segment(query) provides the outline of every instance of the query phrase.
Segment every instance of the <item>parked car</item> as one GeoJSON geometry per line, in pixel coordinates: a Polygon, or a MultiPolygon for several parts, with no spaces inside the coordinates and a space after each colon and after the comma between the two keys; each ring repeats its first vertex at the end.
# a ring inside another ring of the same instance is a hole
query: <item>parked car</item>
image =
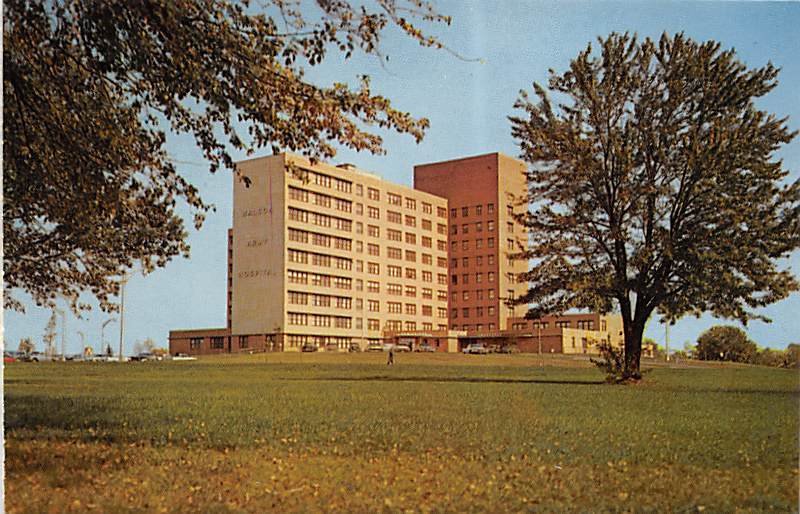
{"type": "Polygon", "coordinates": [[[137,355],[131,356],[130,360],[133,361],[138,362],[151,361],[158,360],[156,356],[150,352],[142,352],[137,355]]]}
{"type": "Polygon", "coordinates": [[[462,353],[467,354],[488,354],[489,350],[482,344],[478,343],[474,343],[469,345],[463,349],[462,353]]]}
{"type": "Polygon", "coordinates": [[[435,352],[437,351],[435,347],[427,343],[422,343],[417,347],[416,351],[419,352],[435,352]]]}
{"type": "Polygon", "coordinates": [[[517,346],[515,345],[502,345],[504,346],[500,346],[497,350],[497,353],[506,354],[511,354],[518,353],[520,352],[517,346]]]}
{"type": "Polygon", "coordinates": [[[394,345],[394,351],[397,352],[411,352],[411,348],[409,345],[405,344],[396,344],[398,345],[394,345]]]}
{"type": "Polygon", "coordinates": [[[192,361],[197,360],[197,358],[188,354],[184,353],[178,353],[172,357],[173,362],[174,361],[192,361]]]}
{"type": "Polygon", "coordinates": [[[317,352],[319,348],[315,345],[311,344],[304,344],[301,348],[302,353],[303,352],[317,352]]]}
{"type": "Polygon", "coordinates": [[[17,359],[15,355],[14,355],[10,352],[4,352],[4,363],[8,363],[17,361],[17,359]]]}
{"type": "Polygon", "coordinates": [[[369,343],[366,349],[367,352],[380,352],[384,351],[384,347],[382,344],[378,343],[369,343]]]}
{"type": "Polygon", "coordinates": [[[353,353],[360,352],[362,351],[360,345],[357,343],[351,343],[348,348],[348,352],[353,353]]]}
{"type": "MultiPolygon", "coordinates": [[[[29,362],[49,362],[55,359],[54,358],[42,352],[35,351],[26,356],[25,360],[29,362]]],[[[58,359],[57,355],[55,358],[58,359]]]]}

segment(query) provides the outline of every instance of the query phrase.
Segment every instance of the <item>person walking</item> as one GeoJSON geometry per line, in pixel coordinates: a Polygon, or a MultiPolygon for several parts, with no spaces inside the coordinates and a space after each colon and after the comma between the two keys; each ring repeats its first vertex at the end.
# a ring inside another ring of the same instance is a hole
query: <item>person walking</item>
{"type": "Polygon", "coordinates": [[[387,365],[393,365],[394,363],[394,345],[391,345],[389,349],[387,365]]]}

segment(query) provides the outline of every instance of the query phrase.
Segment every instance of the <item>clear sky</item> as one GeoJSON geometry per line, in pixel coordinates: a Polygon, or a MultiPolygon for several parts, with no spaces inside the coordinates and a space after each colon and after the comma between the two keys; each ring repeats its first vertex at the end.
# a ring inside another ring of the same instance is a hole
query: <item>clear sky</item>
{"type": "MultiPolygon", "coordinates": [[[[800,3],[650,2],[536,2],[520,0],[455,0],[436,3],[442,12],[453,16],[453,25],[434,30],[458,54],[481,61],[460,60],[446,52],[424,49],[394,32],[387,33],[382,49],[391,59],[382,67],[375,58],[359,56],[346,63],[336,59],[308,72],[310,77],[325,85],[337,80],[354,83],[359,73],[371,75],[374,91],[389,97],[398,108],[429,118],[432,124],[423,142],[417,145],[410,137],[384,133],[387,154],[382,157],[342,150],[334,161],[351,163],[398,183],[411,185],[413,165],[497,151],[516,157],[520,152],[510,133],[509,115],[521,89],[530,90],[532,82],[546,83],[548,68],[562,72],[575,55],[598,36],[627,31],[656,38],[663,32],[682,32],[696,40],[716,39],[726,48],[735,48],[741,60],[753,68],[770,62],[782,68],[779,86],[758,105],[780,116],[788,116],[791,129],[800,129],[800,35],[800,3]]],[[[225,171],[212,175],[189,137],[171,137],[168,148],[184,174],[216,208],[200,231],[190,230],[191,258],[176,258],[170,265],[145,277],[136,275],[126,289],[125,352],[130,353],[135,342],[149,337],[166,348],[169,329],[225,326],[226,232],[232,220],[232,177],[225,171]]],[[[751,322],[746,330],[757,344],[781,349],[791,342],[800,342],[800,295],[796,294],[760,312],[773,319],[773,323],[751,322]]],[[[50,313],[29,303],[26,314],[5,311],[5,346],[15,349],[21,337],[31,337],[42,350],[42,335],[50,313]]],[[[101,324],[111,316],[96,309],[79,319],[67,315],[67,353],[81,350],[80,330],[85,334],[87,343],[98,346],[101,324]]],[[[695,341],[702,331],[717,323],[738,323],[706,317],[681,319],[670,331],[671,348],[695,341]]],[[[779,151],[793,180],[800,176],[800,140],[779,151]]],[[[119,323],[108,325],[104,337],[116,350],[119,338],[119,323]]],[[[653,320],[646,333],[663,344],[665,328],[653,320]]],[[[797,275],[800,268],[800,254],[795,254],[786,264],[797,275]]],[[[268,155],[269,149],[262,149],[255,155],[268,155]]]]}

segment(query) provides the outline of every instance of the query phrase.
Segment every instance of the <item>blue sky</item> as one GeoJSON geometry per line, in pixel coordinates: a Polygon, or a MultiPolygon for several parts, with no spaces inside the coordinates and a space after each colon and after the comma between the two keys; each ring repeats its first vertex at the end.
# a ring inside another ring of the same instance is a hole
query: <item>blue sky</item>
{"type": "MultiPolygon", "coordinates": [[[[358,56],[347,62],[334,58],[307,74],[322,84],[340,81],[355,83],[357,75],[370,74],[374,91],[391,98],[395,107],[429,118],[432,124],[423,142],[418,145],[409,137],[383,132],[387,155],[377,156],[342,150],[334,161],[350,162],[394,182],[411,185],[413,165],[497,151],[516,157],[520,152],[510,133],[508,118],[521,89],[531,90],[532,82],[546,83],[548,68],[563,72],[571,59],[590,42],[613,31],[637,33],[641,37],[659,37],[662,32],[684,32],[695,40],[717,39],[726,48],[735,48],[740,59],[752,68],[770,62],[782,68],[779,87],[759,102],[759,107],[788,118],[791,129],[800,129],[800,38],[795,30],[800,24],[800,3],[650,2],[553,2],[459,0],[438,2],[440,11],[453,17],[452,26],[433,29],[449,47],[470,60],[461,60],[445,52],[421,48],[392,30],[384,37],[383,50],[390,60],[383,66],[373,57],[358,56]]],[[[125,347],[128,354],[135,343],[149,337],[165,347],[169,330],[179,328],[221,327],[225,324],[225,271],[226,229],[231,225],[232,177],[224,170],[212,176],[190,137],[172,136],[168,148],[184,174],[216,208],[200,231],[190,230],[191,258],[177,260],[146,277],[134,276],[126,289],[125,347]]],[[[800,342],[800,295],[796,294],[759,312],[773,319],[773,323],[751,322],[746,330],[759,345],[782,348],[791,342],[800,342]]],[[[39,348],[49,312],[29,304],[26,314],[5,311],[5,345],[14,349],[21,337],[32,337],[39,348]]],[[[95,347],[100,338],[100,325],[111,316],[96,309],[79,319],[67,316],[67,353],[80,351],[80,330],[95,347]]],[[[714,324],[735,322],[706,317],[681,319],[670,331],[671,346],[678,349],[714,324]]],[[[779,152],[793,180],[800,176],[800,141],[796,140],[779,152]]],[[[111,323],[106,330],[106,339],[116,349],[119,336],[119,323],[111,323]]],[[[654,320],[646,333],[663,344],[664,327],[654,320]]],[[[786,264],[797,275],[800,268],[800,254],[795,254],[786,264]]],[[[261,149],[255,155],[268,155],[269,149],[261,149]]]]}

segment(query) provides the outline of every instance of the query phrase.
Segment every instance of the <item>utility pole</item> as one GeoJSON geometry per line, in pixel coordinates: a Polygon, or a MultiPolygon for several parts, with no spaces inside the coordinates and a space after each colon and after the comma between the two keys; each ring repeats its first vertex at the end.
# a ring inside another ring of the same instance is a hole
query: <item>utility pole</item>
{"type": "Polygon", "coordinates": [[[65,359],[65,335],[66,331],[65,318],[65,312],[59,308],[55,308],[56,313],[60,315],[62,319],[61,347],[61,360],[64,361],[65,359]]]}
{"type": "Polygon", "coordinates": [[[540,359],[540,367],[542,368],[544,367],[542,350],[541,329],[541,323],[542,323],[541,319],[537,322],[538,342],[538,351],[540,359]]]}
{"type": "Polygon", "coordinates": [[[665,326],[665,338],[666,356],[666,360],[668,363],[670,359],[669,340],[669,324],[668,322],[665,326]]]}
{"type": "Polygon", "coordinates": [[[126,272],[121,279],[121,291],[120,295],[121,299],[120,308],[120,318],[119,347],[118,361],[123,363],[123,348],[124,326],[124,298],[125,286],[130,277],[126,272]]]}
{"type": "Polygon", "coordinates": [[[85,355],[85,347],[86,349],[85,340],[85,336],[84,332],[80,331],[77,331],[81,338],[81,355],[85,355]]]}

